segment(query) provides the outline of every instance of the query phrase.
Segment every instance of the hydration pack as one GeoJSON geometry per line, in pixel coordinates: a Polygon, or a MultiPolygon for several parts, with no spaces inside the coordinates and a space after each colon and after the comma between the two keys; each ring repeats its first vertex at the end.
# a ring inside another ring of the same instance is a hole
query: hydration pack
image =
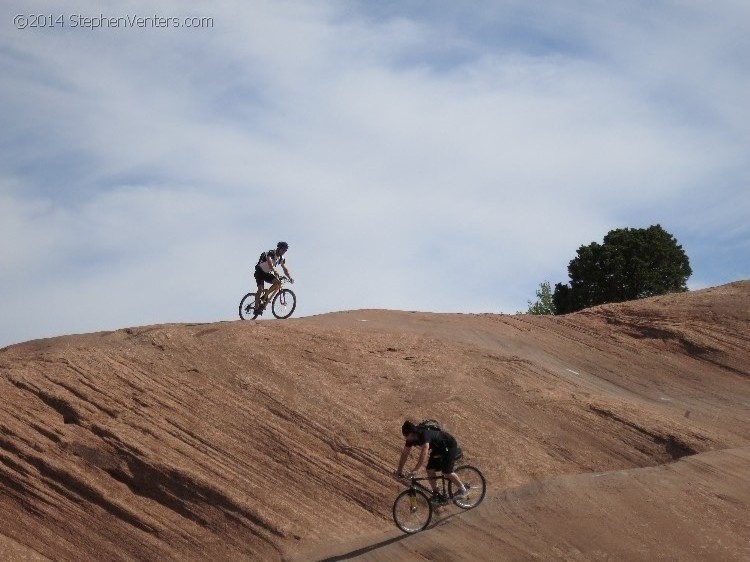
{"type": "Polygon", "coordinates": [[[436,420],[430,419],[425,419],[417,425],[417,429],[428,430],[442,431],[442,427],[436,420]]]}

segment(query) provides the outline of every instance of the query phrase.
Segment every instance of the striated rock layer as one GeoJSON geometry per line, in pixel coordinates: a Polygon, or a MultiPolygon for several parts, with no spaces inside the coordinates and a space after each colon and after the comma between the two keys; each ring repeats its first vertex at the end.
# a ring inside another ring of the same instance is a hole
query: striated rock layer
{"type": "Polygon", "coordinates": [[[599,307],[563,317],[440,314],[365,310],[278,321],[153,326],[35,341],[0,349],[0,558],[36,560],[127,559],[392,559],[429,558],[442,551],[448,559],[606,559],[748,559],[750,551],[750,282],[744,281],[712,289],[599,307]],[[468,461],[482,469],[488,481],[489,495],[481,507],[465,514],[448,507],[429,531],[404,539],[391,521],[390,507],[401,485],[391,478],[401,445],[399,429],[404,418],[438,418],[459,440],[468,461]]]}

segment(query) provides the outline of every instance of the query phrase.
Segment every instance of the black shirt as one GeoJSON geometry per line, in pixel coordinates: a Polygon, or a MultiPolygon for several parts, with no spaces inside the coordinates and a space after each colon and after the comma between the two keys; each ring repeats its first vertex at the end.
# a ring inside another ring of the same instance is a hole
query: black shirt
{"type": "Polygon", "coordinates": [[[439,454],[456,447],[457,445],[455,438],[450,434],[444,431],[421,429],[417,428],[416,433],[417,439],[406,446],[411,446],[415,445],[422,446],[426,443],[429,443],[431,454],[439,454]]]}

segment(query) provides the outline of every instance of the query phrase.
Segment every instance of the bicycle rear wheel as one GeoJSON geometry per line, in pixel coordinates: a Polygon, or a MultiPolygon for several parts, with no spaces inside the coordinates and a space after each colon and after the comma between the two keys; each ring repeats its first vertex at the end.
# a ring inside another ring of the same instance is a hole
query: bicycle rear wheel
{"type": "Polygon", "coordinates": [[[415,489],[411,488],[400,493],[395,500],[392,511],[395,524],[404,532],[409,534],[419,532],[427,527],[431,519],[433,509],[429,498],[425,493],[415,489]]]}
{"type": "Polygon", "coordinates": [[[284,319],[289,317],[294,311],[296,307],[296,295],[289,289],[283,289],[274,296],[272,303],[272,312],[275,317],[279,319],[284,319]]]}
{"type": "Polygon", "coordinates": [[[464,497],[454,496],[455,486],[450,480],[448,483],[449,493],[452,500],[457,506],[463,509],[470,509],[480,504],[484,498],[486,491],[486,483],[483,475],[476,467],[465,465],[455,469],[454,471],[467,489],[467,493],[464,497]]]}
{"type": "Polygon", "coordinates": [[[247,293],[242,299],[239,306],[239,314],[240,318],[244,320],[251,319],[253,320],[257,318],[258,315],[254,312],[255,299],[256,293],[247,293]]]}

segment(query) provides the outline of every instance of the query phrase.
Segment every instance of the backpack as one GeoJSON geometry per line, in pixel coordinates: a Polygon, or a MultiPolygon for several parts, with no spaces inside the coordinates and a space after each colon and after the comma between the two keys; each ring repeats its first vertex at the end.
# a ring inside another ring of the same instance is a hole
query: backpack
{"type": "Polygon", "coordinates": [[[444,452],[449,450],[453,447],[457,448],[454,459],[457,460],[463,457],[463,453],[457,445],[455,438],[450,434],[443,430],[439,422],[432,419],[425,419],[416,426],[420,430],[424,431],[431,430],[441,432],[441,438],[435,445],[435,450],[432,454],[437,457],[441,456],[444,452]]]}
{"type": "Polygon", "coordinates": [[[257,265],[263,262],[267,261],[274,265],[286,263],[284,259],[279,259],[277,256],[276,251],[272,249],[268,251],[260,253],[259,259],[257,265]]]}
{"type": "Polygon", "coordinates": [[[429,430],[442,431],[441,425],[436,420],[430,419],[426,419],[419,423],[416,427],[423,430],[429,430]]]}

